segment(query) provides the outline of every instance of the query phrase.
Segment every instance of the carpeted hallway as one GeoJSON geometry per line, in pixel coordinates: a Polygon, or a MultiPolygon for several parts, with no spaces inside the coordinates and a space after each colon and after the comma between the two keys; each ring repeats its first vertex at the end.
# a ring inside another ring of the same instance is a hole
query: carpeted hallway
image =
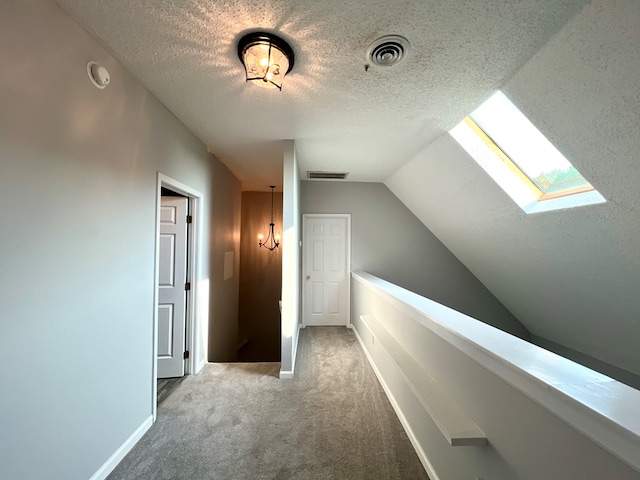
{"type": "Polygon", "coordinates": [[[337,327],[312,327],[301,330],[295,378],[291,380],[278,380],[279,363],[229,364],[208,364],[199,375],[189,377],[159,406],[157,422],[107,479],[111,480],[138,479],[194,480],[271,479],[428,479],[427,475],[351,330],[337,327]]]}

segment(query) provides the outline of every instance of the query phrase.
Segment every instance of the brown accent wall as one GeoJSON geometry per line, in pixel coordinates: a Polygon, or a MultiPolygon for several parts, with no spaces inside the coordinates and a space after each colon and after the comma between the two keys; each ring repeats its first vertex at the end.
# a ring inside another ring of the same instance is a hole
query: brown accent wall
{"type": "Polygon", "coordinates": [[[237,350],[239,278],[239,255],[241,212],[241,196],[240,183],[222,162],[215,162],[212,168],[214,172],[211,207],[211,228],[209,232],[210,250],[210,287],[211,291],[209,333],[209,346],[208,359],[212,362],[227,362],[236,360],[237,350]],[[233,275],[229,278],[224,279],[224,261],[226,252],[233,252],[233,275]]]}
{"type": "MultiPolygon", "coordinates": [[[[238,359],[242,361],[280,361],[281,357],[280,341],[281,337],[281,326],[279,306],[278,302],[281,298],[282,272],[282,262],[281,247],[271,251],[258,246],[258,235],[267,236],[271,215],[271,192],[242,192],[240,254],[240,281],[238,318],[238,343],[249,341],[238,351],[238,359]]],[[[274,214],[275,232],[282,237],[282,193],[274,193],[274,214]]]]}

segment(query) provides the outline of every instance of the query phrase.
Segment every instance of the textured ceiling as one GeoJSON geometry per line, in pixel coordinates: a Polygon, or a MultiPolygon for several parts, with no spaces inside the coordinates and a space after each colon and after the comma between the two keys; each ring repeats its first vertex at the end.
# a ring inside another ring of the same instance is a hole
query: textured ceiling
{"type": "Polygon", "coordinates": [[[494,89],[499,87],[587,2],[583,0],[480,0],[458,1],[430,0],[375,1],[365,0],[232,0],[228,1],[184,0],[110,1],[58,0],[62,7],[92,33],[222,160],[242,182],[243,190],[264,190],[270,184],[282,185],[282,139],[295,139],[303,178],[308,170],[350,171],[349,181],[384,181],[438,136],[462,118],[494,89]],[[282,92],[261,89],[246,83],[236,51],[237,40],[247,31],[259,29],[276,32],[290,42],[296,54],[295,67],[285,79],[282,92]],[[372,41],[386,34],[401,34],[411,41],[411,51],[405,62],[390,68],[365,69],[364,51],[372,41]]]}
{"type": "Polygon", "coordinates": [[[578,14],[505,85],[504,92],[596,188],[608,201],[603,204],[529,215],[519,208],[449,135],[443,135],[401,168],[385,183],[521,322],[535,335],[640,375],[640,81],[640,57],[637,52],[640,41],[640,1],[594,0],[578,14]],[[424,179],[435,179],[425,188],[424,179]]]}

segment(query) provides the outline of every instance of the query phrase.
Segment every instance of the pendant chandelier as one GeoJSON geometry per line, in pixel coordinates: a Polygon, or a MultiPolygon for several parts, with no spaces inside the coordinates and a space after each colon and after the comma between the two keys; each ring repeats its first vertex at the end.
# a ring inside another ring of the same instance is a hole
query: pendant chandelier
{"type": "Polygon", "coordinates": [[[292,49],[285,40],[273,34],[262,32],[254,32],[246,35],[238,41],[238,55],[245,68],[247,81],[264,88],[276,88],[281,91],[284,77],[294,66],[294,54],[292,49]]]}
{"type": "Polygon", "coordinates": [[[275,250],[280,245],[280,239],[279,235],[276,235],[274,231],[274,199],[273,200],[274,190],[275,186],[270,186],[271,190],[271,221],[269,227],[267,238],[263,241],[263,235],[259,234],[258,238],[259,242],[259,247],[264,247],[271,251],[275,250]]]}

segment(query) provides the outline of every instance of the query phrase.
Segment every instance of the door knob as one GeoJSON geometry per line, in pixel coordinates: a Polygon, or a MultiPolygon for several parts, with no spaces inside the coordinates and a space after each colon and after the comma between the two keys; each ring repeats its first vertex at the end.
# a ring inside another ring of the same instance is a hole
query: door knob
{"type": "Polygon", "coordinates": [[[309,280],[311,279],[311,275],[306,275],[306,279],[309,280]]]}

